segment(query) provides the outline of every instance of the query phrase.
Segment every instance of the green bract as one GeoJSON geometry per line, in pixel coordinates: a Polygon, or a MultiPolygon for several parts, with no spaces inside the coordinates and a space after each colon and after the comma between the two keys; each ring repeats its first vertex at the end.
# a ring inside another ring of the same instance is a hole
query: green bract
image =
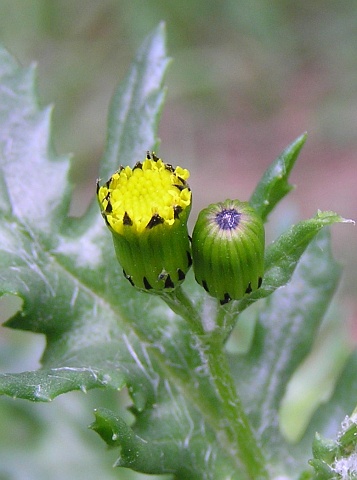
{"type": "Polygon", "coordinates": [[[259,288],[262,282],[264,267],[264,257],[265,235],[262,219],[248,203],[235,200],[227,200],[223,202],[210,205],[201,211],[194,229],[192,237],[192,253],[195,276],[198,283],[211,295],[219,299],[222,304],[234,299],[240,299],[245,295],[259,288]]]}
{"type": "Polygon", "coordinates": [[[187,222],[191,206],[191,191],[186,181],[189,176],[188,170],[166,164],[154,154],[148,152],[145,161],[136,163],[134,167],[122,167],[102,186],[98,186],[98,200],[105,220],[113,235],[116,254],[125,276],[132,285],[141,289],[157,291],[173,289],[183,281],[191,264],[191,258],[187,222]]]}

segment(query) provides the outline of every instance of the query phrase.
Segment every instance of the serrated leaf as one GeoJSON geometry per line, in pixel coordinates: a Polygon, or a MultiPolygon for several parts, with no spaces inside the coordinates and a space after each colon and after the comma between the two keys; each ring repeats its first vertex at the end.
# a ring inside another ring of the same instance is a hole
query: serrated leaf
{"type": "Polygon", "coordinates": [[[272,462],[278,461],[286,465],[286,473],[289,472],[289,462],[293,462],[285,449],[285,443],[279,431],[279,408],[288,382],[296,368],[309,352],[316,334],[333,293],[337,286],[340,274],[340,268],[333,259],[330,249],[330,238],[328,230],[323,230],[305,251],[288,285],[275,291],[266,301],[258,317],[252,349],[244,358],[235,358],[234,367],[239,372],[237,376],[239,390],[250,417],[272,462]],[[249,378],[249,382],[244,381],[249,378]]]}
{"type": "Polygon", "coordinates": [[[158,143],[156,134],[158,126],[158,121],[164,99],[165,93],[162,83],[163,77],[169,62],[162,39],[165,33],[164,24],[160,24],[158,28],[144,41],[136,56],[128,74],[115,93],[109,112],[107,144],[100,170],[100,177],[106,180],[117,170],[120,164],[127,165],[134,165],[137,161],[141,161],[147,150],[152,150],[158,143]]]}
{"type": "Polygon", "coordinates": [[[250,199],[250,203],[257,211],[264,221],[280,200],[292,190],[293,186],[288,183],[288,178],[298,156],[306,140],[307,135],[303,134],[290,144],[272,164],[267,169],[254,191],[250,199]]]}
{"type": "MultiPolygon", "coordinates": [[[[68,199],[68,159],[56,158],[51,149],[49,109],[39,110],[35,87],[35,68],[24,69],[3,49],[0,54],[1,143],[1,181],[7,188],[1,191],[0,234],[0,294],[11,293],[23,298],[22,310],[7,322],[7,326],[45,334],[47,338],[47,345],[42,361],[44,368],[36,372],[0,376],[0,391],[10,395],[35,400],[49,400],[69,390],[108,386],[120,388],[129,376],[137,386],[132,389],[138,392],[138,405],[142,408],[147,399],[147,372],[136,373],[140,370],[133,355],[139,341],[130,324],[130,309],[126,308],[133,298],[138,298],[138,310],[149,300],[124,284],[119,265],[115,262],[111,238],[100,216],[98,206],[93,204],[83,219],[67,219],[68,199]]],[[[159,26],[143,44],[123,86],[115,95],[114,104],[125,110],[125,116],[116,119],[114,106],[109,122],[109,129],[123,129],[115,160],[107,151],[105,158],[106,163],[120,162],[118,155],[136,152],[143,148],[141,155],[154,144],[154,136],[163,97],[162,79],[166,67],[163,26],[159,26]],[[147,124],[141,133],[140,142],[134,140],[140,117],[147,124]],[[144,114],[145,103],[152,105],[144,114]]]]}
{"type": "MultiPolygon", "coordinates": [[[[177,479],[267,479],[268,475],[262,463],[261,451],[253,435],[247,436],[250,427],[244,416],[229,375],[224,376],[225,358],[221,350],[217,358],[222,361],[212,365],[213,351],[217,346],[204,318],[207,308],[192,315],[200,328],[193,334],[188,325],[195,306],[189,300],[183,304],[176,291],[171,297],[172,311],[158,298],[138,292],[125,280],[115,258],[110,234],[100,217],[97,205],[93,204],[82,219],[68,219],[68,159],[59,159],[52,153],[48,110],[39,110],[33,86],[33,70],[23,70],[6,54],[3,61],[4,103],[2,119],[9,129],[2,140],[0,212],[0,292],[18,295],[23,301],[22,309],[7,322],[7,326],[45,334],[47,342],[40,371],[0,375],[0,392],[36,401],[47,401],[62,393],[75,389],[108,388],[119,389],[127,385],[134,404],[135,424],[130,428],[113,414],[98,409],[95,428],[109,444],[121,447],[119,465],[151,473],[173,473],[177,479]]],[[[109,117],[108,141],[100,173],[105,179],[121,164],[133,164],[157,143],[155,134],[163,97],[162,79],[167,65],[162,25],[144,42],[123,84],[116,92],[109,117]]],[[[326,211],[311,220],[297,225],[268,249],[266,276],[258,297],[253,296],[239,304],[241,309],[257,299],[269,295],[289,279],[306,246],[322,227],[343,220],[338,216],[326,211]]],[[[274,205],[287,189],[287,175],[279,182],[274,172],[262,185],[263,194],[255,197],[274,205]]],[[[260,417],[251,415],[266,444],[266,432],[276,434],[276,426],[272,422],[264,429],[260,417]]],[[[276,410],[281,388],[271,399],[268,414],[276,410]]],[[[286,364],[289,374],[297,360],[291,355],[286,364]]],[[[278,451],[272,441],[271,458],[278,451]]],[[[242,371],[253,367],[242,363],[242,371]]]]}
{"type": "MultiPolygon", "coordinates": [[[[168,425],[167,416],[177,409],[175,420],[180,438],[187,439],[191,420],[195,418],[195,454],[191,455],[189,470],[195,478],[213,478],[207,469],[212,461],[224,472],[238,472],[235,478],[248,478],[236,445],[237,429],[222,420],[224,399],[218,393],[209,365],[209,353],[201,340],[193,336],[184,319],[176,315],[158,298],[135,291],[124,278],[115,258],[110,232],[106,229],[97,206],[93,204],[83,219],[67,219],[67,193],[64,187],[44,217],[17,207],[17,200],[22,206],[23,196],[4,197],[0,231],[0,292],[17,294],[23,301],[22,309],[7,322],[8,327],[46,334],[46,347],[42,360],[43,367],[37,371],[0,375],[0,393],[36,401],[48,401],[60,394],[71,390],[108,387],[117,389],[127,385],[135,406],[137,418],[136,428],[149,428],[148,434],[153,435],[158,408],[144,408],[160,405],[161,428],[156,429],[158,437],[168,425]],[[51,215],[57,228],[44,225],[51,215]],[[218,444],[210,459],[210,444],[218,444]],[[201,438],[204,431],[209,432],[206,440],[201,438]],[[187,410],[190,414],[183,423],[187,410]]],[[[121,159],[119,155],[134,157],[145,143],[145,150],[151,146],[161,104],[162,95],[154,88],[148,88],[146,76],[156,74],[156,85],[161,85],[165,62],[162,57],[163,47],[163,32],[161,26],[144,44],[139,53],[139,59],[150,58],[150,62],[136,61],[133,66],[134,76],[128,75],[124,88],[117,92],[108,129],[118,128],[121,136],[119,144],[113,137],[115,155],[109,148],[104,157],[103,169],[112,169],[113,163],[127,163],[127,158],[121,159]],[[136,120],[141,118],[143,104],[149,103],[154,99],[150,116],[146,117],[146,136],[136,136],[136,120]],[[162,68],[152,69],[156,54],[162,68]],[[134,93],[142,102],[128,101],[134,93]],[[118,105],[127,111],[121,118],[118,105]],[[114,116],[115,112],[120,120],[116,122],[114,116]]],[[[23,102],[37,104],[33,90],[22,85],[20,95],[16,95],[16,85],[23,72],[15,62],[12,71],[14,96],[18,98],[17,110],[21,111],[23,102]]],[[[27,177],[21,191],[24,197],[28,192],[30,198],[40,199],[38,191],[37,171],[28,166],[27,177]],[[33,184],[37,195],[33,197],[33,184]]],[[[18,172],[13,168],[12,157],[5,156],[3,161],[6,178],[13,178],[18,172]]],[[[49,145],[49,124],[38,123],[36,133],[43,135],[42,142],[49,145]]],[[[14,127],[12,151],[16,153],[17,141],[22,147],[23,139],[14,127]]],[[[172,438],[175,452],[181,449],[184,455],[189,454],[183,443],[172,438]]],[[[49,157],[42,155],[43,171],[51,170],[49,157]]],[[[171,469],[181,472],[182,467],[176,462],[171,469]]]]}
{"type": "Polygon", "coordinates": [[[36,78],[34,66],[22,69],[4,48],[0,48],[0,163],[1,167],[0,176],[0,206],[3,213],[12,214],[21,220],[23,224],[33,225],[48,232],[51,227],[57,231],[60,227],[59,217],[67,207],[69,199],[69,191],[67,177],[69,166],[68,158],[61,158],[55,155],[52,149],[50,133],[51,108],[40,109],[36,96],[36,78]],[[31,178],[31,184],[30,189],[28,183],[31,178]]]}
{"type": "Polygon", "coordinates": [[[334,212],[329,211],[323,212],[319,211],[313,218],[299,222],[291,227],[267,247],[265,255],[265,270],[262,287],[251,294],[246,296],[242,300],[232,303],[231,312],[240,312],[256,301],[267,297],[280,287],[286,285],[289,281],[303,253],[313,239],[319,232],[324,227],[338,223],[355,223],[351,220],[346,220],[334,212]]]}
{"type": "Polygon", "coordinates": [[[225,448],[224,443],[217,442],[215,433],[207,424],[202,413],[192,408],[182,396],[167,382],[162,384],[160,395],[160,403],[153,409],[144,411],[136,414],[137,420],[133,427],[129,427],[123,420],[112,412],[105,409],[97,409],[95,413],[96,420],[91,426],[103,439],[111,447],[117,447],[121,450],[115,466],[127,467],[140,472],[151,474],[156,473],[173,473],[176,480],[206,479],[229,478],[233,480],[240,480],[246,478],[237,458],[231,455],[225,448]]]}

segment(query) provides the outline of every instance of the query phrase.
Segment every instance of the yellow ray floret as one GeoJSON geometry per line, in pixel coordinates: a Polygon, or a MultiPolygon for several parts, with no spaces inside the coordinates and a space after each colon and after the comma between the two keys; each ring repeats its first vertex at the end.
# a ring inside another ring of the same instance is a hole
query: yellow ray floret
{"type": "Polygon", "coordinates": [[[123,167],[111,177],[109,181],[98,190],[98,199],[102,209],[103,215],[111,228],[117,233],[122,234],[126,226],[130,226],[132,231],[140,233],[159,224],[173,225],[179,214],[191,205],[191,191],[186,181],[189,177],[189,171],[180,167],[174,168],[164,162],[153,154],[148,153],[146,158],[143,162],[139,162],[133,167],[123,167]]]}

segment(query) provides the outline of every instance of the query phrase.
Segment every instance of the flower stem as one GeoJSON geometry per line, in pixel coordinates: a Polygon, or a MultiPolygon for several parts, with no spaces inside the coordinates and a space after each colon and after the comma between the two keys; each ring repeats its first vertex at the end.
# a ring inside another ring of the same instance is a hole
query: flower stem
{"type": "Polygon", "coordinates": [[[225,417],[222,420],[221,424],[228,441],[236,449],[236,454],[239,458],[246,472],[247,478],[257,480],[267,480],[269,477],[265,467],[266,463],[260,447],[255,437],[236,390],[225,353],[223,349],[223,340],[221,336],[212,337],[207,354],[210,373],[214,381],[217,395],[221,404],[222,411],[225,417]]]}
{"type": "Polygon", "coordinates": [[[173,291],[168,293],[164,292],[160,294],[161,297],[174,312],[184,318],[189,324],[192,330],[195,334],[200,335],[204,334],[204,330],[201,321],[201,319],[194,305],[190,299],[180,285],[173,291]]]}
{"type": "MultiPolygon", "coordinates": [[[[163,299],[173,311],[183,317],[189,324],[193,334],[197,335],[198,340],[201,345],[200,349],[207,362],[208,372],[217,402],[207,405],[207,393],[204,386],[198,396],[203,398],[207,409],[206,413],[214,422],[218,437],[239,461],[239,465],[245,470],[246,478],[257,480],[267,480],[269,477],[265,467],[265,459],[256,439],[237,392],[230,370],[224,348],[224,344],[227,332],[225,328],[217,328],[209,332],[205,331],[200,317],[195,306],[187,296],[181,287],[177,287],[173,292],[161,294],[163,299]]],[[[231,330],[230,318],[226,327],[231,330]]]]}

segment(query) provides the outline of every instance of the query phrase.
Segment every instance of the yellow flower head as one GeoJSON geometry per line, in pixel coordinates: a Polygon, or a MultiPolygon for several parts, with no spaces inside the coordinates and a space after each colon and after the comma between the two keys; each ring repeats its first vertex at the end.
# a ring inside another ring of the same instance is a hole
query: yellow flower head
{"type": "Polygon", "coordinates": [[[191,206],[191,191],[186,181],[189,177],[189,171],[180,167],[174,168],[152,154],[148,153],[143,163],[139,162],[132,168],[128,166],[115,173],[105,185],[99,188],[98,198],[102,208],[102,212],[107,222],[114,232],[123,234],[126,226],[130,226],[134,232],[140,233],[157,225],[164,223],[170,226],[177,220],[181,212],[191,206]]]}
{"type": "Polygon", "coordinates": [[[183,281],[191,263],[190,245],[187,229],[187,221],[191,206],[191,191],[186,181],[189,177],[189,171],[180,167],[175,168],[165,163],[154,154],[147,152],[147,157],[143,162],[139,162],[133,167],[122,167],[102,186],[97,185],[97,194],[102,214],[112,233],[117,257],[126,277],[132,285],[142,289],[157,291],[173,289],[183,281]]]}

